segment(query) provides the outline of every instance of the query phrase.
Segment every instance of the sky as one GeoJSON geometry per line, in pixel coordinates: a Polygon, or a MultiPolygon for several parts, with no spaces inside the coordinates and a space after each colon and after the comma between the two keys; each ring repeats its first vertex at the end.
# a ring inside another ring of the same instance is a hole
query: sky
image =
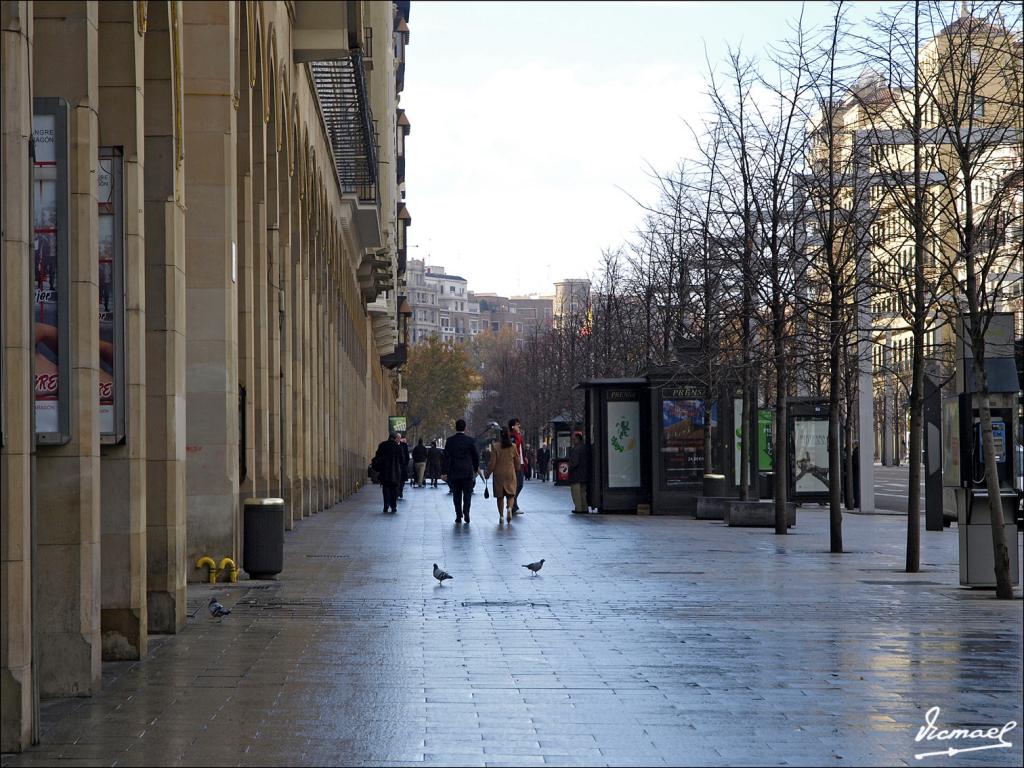
{"type": "MultiPolygon", "coordinates": [[[[706,84],[707,60],[720,63],[729,44],[762,56],[770,44],[785,37],[802,9],[799,2],[446,2],[417,0],[411,3],[405,84],[400,103],[411,122],[406,165],[407,206],[412,216],[408,255],[469,279],[469,290],[507,295],[552,293],[555,280],[593,276],[603,251],[624,245],[642,221],[643,211],[633,199],[652,203],[658,196],[650,170],[669,171],[694,150],[686,121],[699,129],[701,113],[707,111],[706,84]]],[[[804,19],[825,23],[832,10],[826,2],[810,2],[804,19]]],[[[854,4],[855,18],[874,12],[881,4],[867,0],[854,4]]]]}

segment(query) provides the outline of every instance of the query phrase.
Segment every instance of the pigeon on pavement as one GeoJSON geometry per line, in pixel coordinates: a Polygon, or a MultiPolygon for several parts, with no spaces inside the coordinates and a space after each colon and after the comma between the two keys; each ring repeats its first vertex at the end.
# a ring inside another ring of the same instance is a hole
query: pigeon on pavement
{"type": "Polygon", "coordinates": [[[452,579],[453,577],[445,571],[440,569],[435,562],[433,565],[433,577],[439,581],[439,583],[443,585],[443,581],[447,579],[452,579]]]}
{"type": "Polygon", "coordinates": [[[216,597],[211,597],[208,608],[211,616],[219,618],[229,615],[231,611],[227,609],[218,601],[216,597]]]}
{"type": "Polygon", "coordinates": [[[540,561],[525,565],[521,566],[532,571],[535,576],[543,566],[545,559],[541,559],[540,561]]]}

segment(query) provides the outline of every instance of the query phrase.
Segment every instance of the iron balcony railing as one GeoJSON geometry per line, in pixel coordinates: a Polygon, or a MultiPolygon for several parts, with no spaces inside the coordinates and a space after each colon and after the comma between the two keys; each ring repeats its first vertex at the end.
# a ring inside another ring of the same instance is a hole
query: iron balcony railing
{"type": "Polygon", "coordinates": [[[309,62],[320,108],[331,145],[337,177],[343,192],[357,194],[359,201],[378,203],[377,188],[377,140],[366,85],[362,55],[354,50],[349,57],[309,62]]]}

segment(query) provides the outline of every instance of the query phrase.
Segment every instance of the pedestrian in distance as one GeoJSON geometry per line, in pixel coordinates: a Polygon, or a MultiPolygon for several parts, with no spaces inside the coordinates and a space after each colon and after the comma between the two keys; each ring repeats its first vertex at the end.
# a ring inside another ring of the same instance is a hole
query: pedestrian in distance
{"type": "Polygon", "coordinates": [[[521,424],[519,419],[514,417],[508,421],[509,434],[511,438],[516,446],[520,468],[516,473],[516,496],[513,505],[512,512],[516,514],[520,513],[518,499],[524,486],[525,476],[522,467],[524,463],[523,442],[523,438],[521,424]]]}
{"type": "Polygon", "coordinates": [[[577,431],[573,434],[572,445],[569,455],[569,476],[570,488],[574,506],[574,513],[588,513],[587,492],[590,473],[589,448],[584,441],[582,433],[577,431]]]}
{"type": "Polygon", "coordinates": [[[465,419],[458,419],[455,424],[456,433],[447,439],[444,450],[445,465],[445,473],[442,477],[448,484],[452,492],[457,524],[464,519],[467,525],[470,521],[470,513],[472,494],[476,476],[480,469],[478,452],[475,440],[465,434],[466,424],[465,419]]]}
{"type": "Polygon", "coordinates": [[[545,443],[542,443],[538,451],[538,468],[541,482],[547,482],[547,477],[550,460],[550,451],[545,443]]]}
{"type": "Polygon", "coordinates": [[[508,524],[512,523],[512,507],[516,493],[516,479],[520,466],[518,460],[518,453],[507,429],[501,429],[499,439],[491,448],[486,478],[493,478],[493,490],[499,515],[499,526],[504,523],[506,505],[508,524]]]}
{"type": "Polygon", "coordinates": [[[385,514],[390,510],[393,513],[397,512],[397,503],[399,488],[402,477],[401,465],[402,459],[402,453],[397,433],[391,433],[388,439],[379,444],[371,465],[381,484],[385,514]]]}
{"type": "Polygon", "coordinates": [[[436,489],[438,479],[442,470],[442,460],[443,452],[441,448],[436,445],[436,443],[432,443],[427,452],[427,465],[426,469],[427,475],[431,482],[431,487],[436,489]]]}
{"type": "Polygon", "coordinates": [[[424,480],[427,458],[427,449],[424,445],[422,438],[419,438],[416,446],[412,451],[412,456],[415,472],[415,483],[421,488],[425,487],[424,480]]]}
{"type": "Polygon", "coordinates": [[[403,499],[404,486],[409,479],[409,467],[411,458],[410,453],[405,436],[399,433],[399,445],[401,452],[401,480],[398,491],[398,499],[403,499]]]}

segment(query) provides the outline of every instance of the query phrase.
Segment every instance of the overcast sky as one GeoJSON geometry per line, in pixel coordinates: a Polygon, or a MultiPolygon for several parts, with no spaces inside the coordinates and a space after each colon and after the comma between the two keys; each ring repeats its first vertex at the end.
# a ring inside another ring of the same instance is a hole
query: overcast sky
{"type": "MultiPolygon", "coordinates": [[[[622,245],[642,221],[642,212],[626,193],[644,201],[657,198],[647,167],[669,170],[692,151],[684,119],[696,124],[705,108],[705,44],[711,61],[720,61],[729,43],[757,53],[787,34],[788,24],[799,17],[800,2],[437,2],[417,0],[411,4],[405,89],[400,100],[413,126],[407,144],[407,202],[412,218],[409,258],[424,258],[468,279],[470,290],[503,294],[551,293],[554,280],[593,275],[602,249],[622,245]]],[[[825,21],[832,10],[826,2],[809,3],[806,15],[813,21],[825,21]]],[[[879,8],[876,2],[862,2],[853,8],[859,18],[879,8]]]]}

